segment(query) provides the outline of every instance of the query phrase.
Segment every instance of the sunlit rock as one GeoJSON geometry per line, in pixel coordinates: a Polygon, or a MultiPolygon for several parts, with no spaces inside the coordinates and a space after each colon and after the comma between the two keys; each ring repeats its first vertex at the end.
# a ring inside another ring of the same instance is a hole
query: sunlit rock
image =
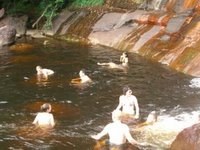
{"type": "Polygon", "coordinates": [[[149,1],[144,1],[139,7],[140,9],[149,10],[159,10],[163,9],[165,5],[167,2],[167,0],[147,0],[149,1]]]}
{"type": "Polygon", "coordinates": [[[93,27],[93,32],[100,32],[109,31],[113,29],[115,25],[119,22],[120,19],[118,18],[121,18],[123,14],[121,13],[107,13],[109,14],[105,14],[93,27]]]}
{"type": "Polygon", "coordinates": [[[44,33],[38,30],[34,30],[36,29],[30,30],[31,29],[27,30],[26,35],[31,37],[32,38],[45,38],[45,37],[44,33]]]}
{"type": "Polygon", "coordinates": [[[185,129],[179,133],[174,141],[171,146],[170,150],[199,150],[200,146],[200,123],[199,123],[197,124],[196,124],[192,126],[185,129]]]}
{"type": "MultiPolygon", "coordinates": [[[[199,13],[200,4],[199,0],[151,0],[145,1],[138,9],[126,7],[124,3],[130,3],[131,6],[133,2],[126,0],[122,2],[119,0],[109,0],[105,2],[105,7],[97,8],[91,8],[78,10],[72,12],[65,10],[56,18],[54,19],[53,26],[53,32],[56,33],[57,37],[63,36],[59,39],[63,39],[72,42],[76,42],[85,41],[86,43],[103,45],[124,51],[130,51],[154,60],[177,70],[178,71],[195,76],[200,76],[199,68],[200,68],[198,49],[199,45],[199,13]],[[123,7],[127,9],[118,9],[123,7]]],[[[134,5],[137,6],[136,2],[134,5]]]]}
{"type": "Polygon", "coordinates": [[[134,0],[122,0],[124,1],[120,0],[105,0],[107,1],[103,1],[105,2],[105,6],[108,7],[123,9],[128,9],[135,10],[136,9],[138,0],[134,1],[136,0],[132,1],[134,0]]]}
{"type": "Polygon", "coordinates": [[[199,57],[200,55],[198,50],[197,49],[198,44],[197,44],[200,39],[200,29],[199,31],[200,24],[199,22],[195,22],[190,26],[190,30],[187,31],[187,33],[181,43],[180,43],[173,48],[170,49],[167,53],[165,52],[163,56],[163,57],[160,58],[159,62],[164,63],[162,64],[167,64],[176,69],[177,70],[196,76],[200,76],[199,66],[200,68],[200,66],[198,62],[199,61],[199,57]]]}
{"type": "MultiPolygon", "coordinates": [[[[76,12],[72,12],[67,9],[65,9],[52,21],[53,25],[52,23],[52,28],[53,34],[59,34],[57,33],[61,32],[61,34],[65,34],[64,33],[62,30],[63,26],[64,26],[65,22],[73,18],[71,17],[74,17],[75,13],[76,12]]],[[[64,27],[65,32],[67,31],[67,30],[70,25],[68,23],[68,25],[64,27]]]]}

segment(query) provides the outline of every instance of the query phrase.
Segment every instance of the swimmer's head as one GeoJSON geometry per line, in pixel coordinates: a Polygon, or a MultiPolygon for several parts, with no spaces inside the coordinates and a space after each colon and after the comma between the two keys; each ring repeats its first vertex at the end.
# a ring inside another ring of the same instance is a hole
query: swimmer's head
{"type": "Polygon", "coordinates": [[[123,113],[119,110],[114,110],[112,113],[112,120],[115,121],[121,120],[122,114],[123,113]]]}
{"type": "Polygon", "coordinates": [[[41,66],[36,66],[36,71],[39,71],[43,68],[41,66]]]}
{"type": "Polygon", "coordinates": [[[41,107],[41,111],[44,112],[51,112],[51,104],[47,103],[43,104],[41,107]]]}
{"type": "Polygon", "coordinates": [[[128,56],[127,52],[123,52],[122,54],[124,57],[128,57],[128,56]]]}
{"type": "Polygon", "coordinates": [[[129,86],[125,86],[123,89],[123,95],[126,95],[127,93],[132,94],[132,91],[129,86]]]}
{"type": "Polygon", "coordinates": [[[153,123],[157,121],[157,112],[156,111],[152,111],[148,116],[146,122],[151,123],[153,123]]]}
{"type": "Polygon", "coordinates": [[[79,75],[80,77],[85,75],[86,70],[85,69],[81,69],[79,73],[79,75]]]}

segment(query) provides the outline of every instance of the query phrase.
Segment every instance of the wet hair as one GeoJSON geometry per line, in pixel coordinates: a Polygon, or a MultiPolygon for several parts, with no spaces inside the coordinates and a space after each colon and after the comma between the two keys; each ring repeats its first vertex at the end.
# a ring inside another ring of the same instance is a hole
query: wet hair
{"type": "Polygon", "coordinates": [[[117,120],[121,120],[122,116],[122,114],[120,110],[114,110],[112,113],[112,119],[117,120]]]}
{"type": "Polygon", "coordinates": [[[124,55],[125,53],[125,57],[128,57],[128,53],[127,52],[123,52],[124,55]]]}
{"type": "Polygon", "coordinates": [[[126,95],[126,92],[129,90],[131,90],[129,86],[125,86],[124,88],[123,86],[123,95],[126,95]]]}
{"type": "Polygon", "coordinates": [[[79,70],[81,71],[85,74],[86,73],[86,69],[82,68],[84,69],[79,70]]]}
{"type": "Polygon", "coordinates": [[[36,71],[38,69],[42,69],[42,67],[40,66],[36,66],[36,71]]]}
{"type": "Polygon", "coordinates": [[[148,115],[148,117],[147,117],[147,121],[149,121],[148,119],[151,119],[150,121],[152,122],[156,122],[158,117],[158,115],[156,111],[153,111],[148,115]],[[154,119],[152,120],[152,119],[154,119]],[[152,118],[153,117],[153,118],[152,118]]]}
{"type": "Polygon", "coordinates": [[[47,109],[48,111],[51,107],[51,104],[47,103],[43,104],[41,107],[41,111],[43,112],[47,112],[47,109]]]}

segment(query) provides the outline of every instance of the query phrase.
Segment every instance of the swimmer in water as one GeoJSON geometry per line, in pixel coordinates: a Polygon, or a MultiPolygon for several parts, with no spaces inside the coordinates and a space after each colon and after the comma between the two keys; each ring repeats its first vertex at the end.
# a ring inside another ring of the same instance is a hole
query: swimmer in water
{"type": "Polygon", "coordinates": [[[36,126],[50,127],[54,127],[55,125],[53,114],[50,113],[52,108],[50,104],[48,103],[46,103],[42,105],[41,108],[41,112],[38,113],[33,122],[33,124],[38,125],[36,126]]]}
{"type": "Polygon", "coordinates": [[[120,60],[121,64],[117,64],[113,62],[103,63],[99,63],[98,61],[97,65],[103,66],[107,66],[108,68],[115,69],[125,69],[128,65],[128,54],[125,52],[124,51],[120,57],[120,60]]]}
{"type": "Polygon", "coordinates": [[[85,73],[85,69],[81,69],[83,70],[80,70],[79,74],[79,78],[72,79],[71,82],[73,84],[87,83],[93,82],[92,81],[85,73]]]}
{"type": "Polygon", "coordinates": [[[128,140],[128,142],[134,145],[138,145],[139,143],[134,139],[130,133],[129,127],[125,124],[121,122],[121,111],[115,110],[112,113],[112,118],[113,122],[106,125],[102,131],[96,135],[92,135],[91,137],[96,140],[99,140],[104,136],[108,134],[109,136],[109,143],[111,146],[114,145],[118,145],[118,146],[122,145],[126,143],[126,140],[128,140]]]}
{"type": "Polygon", "coordinates": [[[128,64],[128,54],[125,52],[124,51],[120,57],[120,61],[122,64],[122,66],[127,66],[128,64]]]}
{"type": "Polygon", "coordinates": [[[133,95],[132,94],[132,90],[127,86],[126,85],[123,89],[123,96],[122,94],[119,98],[119,103],[116,109],[117,110],[118,110],[122,109],[122,113],[125,115],[127,115],[136,119],[140,118],[139,117],[139,107],[137,98],[133,95]]]}
{"type": "Polygon", "coordinates": [[[37,75],[40,76],[44,76],[42,77],[48,78],[49,75],[53,75],[54,73],[54,71],[50,69],[43,68],[40,66],[36,66],[37,75]]]}
{"type": "Polygon", "coordinates": [[[140,128],[145,126],[152,125],[156,122],[157,122],[157,117],[158,119],[157,112],[156,111],[152,111],[152,113],[151,111],[146,120],[146,121],[137,125],[136,128],[140,128]]]}

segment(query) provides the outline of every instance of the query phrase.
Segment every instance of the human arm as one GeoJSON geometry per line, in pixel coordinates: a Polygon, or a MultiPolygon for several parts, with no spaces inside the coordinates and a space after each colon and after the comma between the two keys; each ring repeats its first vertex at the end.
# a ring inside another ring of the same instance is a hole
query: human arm
{"type": "Polygon", "coordinates": [[[122,54],[120,57],[120,62],[122,62],[124,58],[124,56],[122,54]]]}
{"type": "Polygon", "coordinates": [[[54,71],[50,69],[43,69],[44,74],[48,76],[49,75],[55,74],[54,73],[54,71]]]}
{"type": "Polygon", "coordinates": [[[133,145],[138,145],[139,144],[132,136],[128,127],[128,125],[125,131],[125,136],[129,143],[131,143],[133,145]]]}
{"type": "Polygon", "coordinates": [[[102,63],[98,62],[97,65],[104,66],[108,66],[110,64],[108,63],[102,63]]]}
{"type": "Polygon", "coordinates": [[[75,78],[71,80],[71,83],[74,84],[81,83],[81,78],[75,78]]]}
{"type": "Polygon", "coordinates": [[[128,63],[128,57],[127,57],[123,55],[120,57],[120,62],[124,63],[128,63]]]}
{"type": "Polygon", "coordinates": [[[108,127],[109,129],[108,124],[105,128],[104,126],[104,129],[99,133],[95,135],[91,135],[92,138],[96,140],[99,140],[100,139],[107,134],[108,134],[108,127]]]}
{"type": "Polygon", "coordinates": [[[120,110],[120,109],[122,106],[122,96],[120,96],[119,99],[119,103],[116,109],[116,110],[120,110]]]}
{"type": "Polygon", "coordinates": [[[81,83],[87,83],[92,82],[92,81],[86,74],[85,76],[81,78],[81,83]]]}
{"type": "Polygon", "coordinates": [[[50,124],[53,128],[55,125],[55,123],[53,115],[51,113],[50,120],[50,124]]]}
{"type": "Polygon", "coordinates": [[[135,104],[136,113],[135,118],[139,118],[139,107],[137,98],[135,96],[135,101],[134,106],[135,104]]]}
{"type": "Polygon", "coordinates": [[[44,76],[47,80],[49,75],[53,75],[54,73],[54,71],[49,69],[44,69],[46,68],[42,69],[41,74],[42,72],[43,78],[44,76]]]}
{"type": "Polygon", "coordinates": [[[32,124],[36,124],[34,125],[38,124],[38,113],[37,115],[32,123],[32,124]]]}

